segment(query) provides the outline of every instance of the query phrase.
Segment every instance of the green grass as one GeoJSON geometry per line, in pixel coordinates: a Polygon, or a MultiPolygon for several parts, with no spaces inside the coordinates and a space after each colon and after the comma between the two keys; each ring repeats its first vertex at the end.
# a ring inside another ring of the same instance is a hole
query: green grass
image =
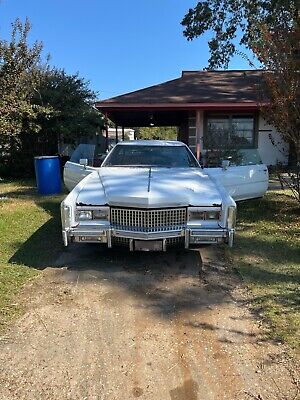
{"type": "Polygon", "coordinates": [[[300,347],[300,207],[287,191],[268,192],[264,198],[245,202],[238,204],[238,215],[237,232],[235,246],[231,253],[233,257],[234,265],[251,292],[255,309],[267,319],[269,328],[269,336],[273,339],[287,343],[299,351],[300,347]]]}
{"type": "Polygon", "coordinates": [[[38,195],[33,182],[0,181],[0,230],[1,234],[0,247],[0,330],[14,316],[20,313],[22,307],[15,303],[16,297],[20,290],[26,283],[40,275],[40,270],[49,265],[55,260],[61,248],[59,206],[62,196],[53,196],[43,197],[38,195]]]}

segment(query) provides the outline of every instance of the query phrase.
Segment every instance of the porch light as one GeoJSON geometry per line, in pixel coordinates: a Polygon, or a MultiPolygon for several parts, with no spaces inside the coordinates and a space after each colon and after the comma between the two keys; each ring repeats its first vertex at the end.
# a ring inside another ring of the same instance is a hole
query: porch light
{"type": "Polygon", "coordinates": [[[154,126],[154,118],[152,113],[150,116],[150,125],[149,123],[150,127],[152,127],[154,126]]]}

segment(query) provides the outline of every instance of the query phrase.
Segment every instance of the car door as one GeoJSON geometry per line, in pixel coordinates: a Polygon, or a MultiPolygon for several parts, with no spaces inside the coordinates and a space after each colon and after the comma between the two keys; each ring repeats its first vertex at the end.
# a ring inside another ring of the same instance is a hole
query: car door
{"type": "Polygon", "coordinates": [[[262,164],[259,156],[257,150],[252,149],[247,151],[241,151],[241,158],[240,165],[229,165],[228,168],[215,167],[211,168],[204,168],[204,171],[210,176],[215,179],[221,184],[222,184],[235,201],[250,199],[260,197],[264,195],[268,188],[268,170],[266,165],[262,164]]]}
{"type": "Polygon", "coordinates": [[[65,165],[63,175],[64,183],[68,190],[71,191],[81,180],[94,171],[98,169],[94,167],[81,165],[77,163],[75,163],[68,161],[65,165]]]}
{"type": "Polygon", "coordinates": [[[95,150],[95,144],[79,144],[73,153],[69,161],[65,164],[63,176],[65,185],[70,192],[83,178],[84,178],[92,172],[98,168],[93,167],[94,154],[95,150]],[[79,161],[85,158],[88,162],[88,165],[81,165],[79,161]]]}

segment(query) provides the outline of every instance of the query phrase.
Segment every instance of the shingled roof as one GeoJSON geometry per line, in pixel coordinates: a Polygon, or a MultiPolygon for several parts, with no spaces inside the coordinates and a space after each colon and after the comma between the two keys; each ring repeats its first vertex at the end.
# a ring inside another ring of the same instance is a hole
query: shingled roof
{"type": "Polygon", "coordinates": [[[262,70],[231,70],[227,71],[182,71],[182,77],[153,86],[118,96],[102,101],[96,102],[96,107],[124,105],[139,104],[168,104],[215,103],[250,103],[257,102],[257,94],[255,90],[255,85],[260,79],[262,75],[262,70]]]}

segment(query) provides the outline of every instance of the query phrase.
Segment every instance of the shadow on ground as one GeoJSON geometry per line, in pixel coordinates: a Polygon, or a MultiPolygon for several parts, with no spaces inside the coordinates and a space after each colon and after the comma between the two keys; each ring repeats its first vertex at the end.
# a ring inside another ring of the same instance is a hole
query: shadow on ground
{"type": "Polygon", "coordinates": [[[130,252],[124,248],[105,249],[98,245],[88,244],[77,245],[73,244],[64,250],[56,262],[56,267],[61,269],[61,277],[68,284],[79,285],[87,285],[90,290],[96,290],[99,284],[111,288],[107,295],[107,300],[113,303],[119,304],[120,297],[138,299],[138,306],[141,310],[149,312],[164,320],[173,320],[184,316],[188,318],[202,310],[209,311],[216,305],[230,303],[229,288],[234,286],[239,281],[226,271],[216,272],[205,273],[202,267],[201,249],[188,250],[180,249],[172,249],[167,252],[130,252]],[[210,279],[211,275],[218,279],[210,279]],[[225,284],[229,279],[231,284],[225,284]]]}
{"type": "Polygon", "coordinates": [[[59,203],[60,198],[54,197],[49,198],[39,197],[34,199],[37,206],[43,208],[51,218],[29,237],[27,241],[22,244],[16,243],[17,251],[9,260],[10,263],[15,263],[38,269],[43,269],[54,264],[55,261],[63,249],[62,243],[61,232],[60,212],[59,203]]]}

